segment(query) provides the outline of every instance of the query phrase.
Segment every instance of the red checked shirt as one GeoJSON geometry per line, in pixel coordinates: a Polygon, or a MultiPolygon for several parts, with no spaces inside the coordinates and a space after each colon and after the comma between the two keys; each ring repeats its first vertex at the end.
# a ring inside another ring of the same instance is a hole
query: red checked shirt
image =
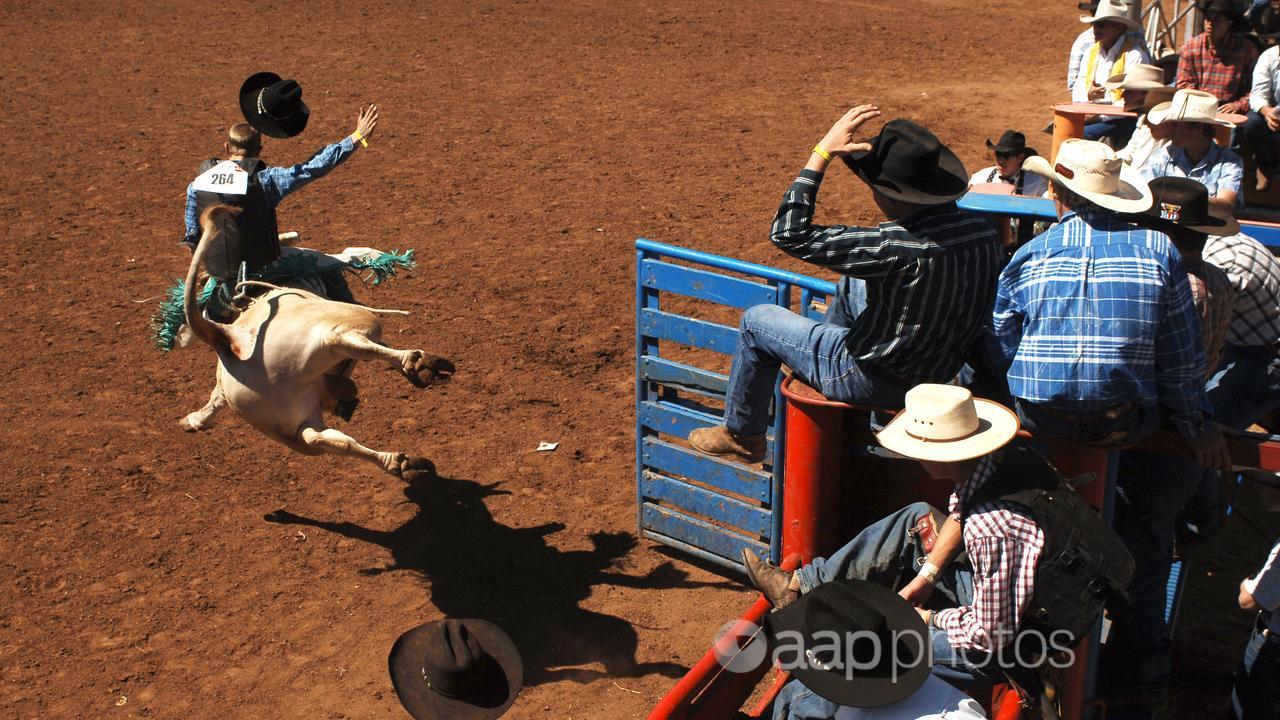
{"type": "Polygon", "coordinates": [[[1044,545],[1043,532],[1021,506],[1001,501],[983,502],[972,508],[965,505],[973,493],[994,475],[998,455],[990,455],[982,459],[973,475],[957,488],[951,499],[949,511],[963,523],[963,541],[973,572],[973,601],[971,605],[937,611],[932,623],[945,632],[953,647],[992,653],[1012,640],[1021,620],[1023,612],[1033,596],[1035,570],[1044,545]]]}
{"type": "Polygon", "coordinates": [[[1214,49],[1207,32],[1190,39],[1182,48],[1177,73],[1176,85],[1178,89],[1190,88],[1210,93],[1218,99],[1222,112],[1247,113],[1249,109],[1249,96],[1252,85],[1254,66],[1259,54],[1255,44],[1237,34],[1229,34],[1221,48],[1214,49]]]}

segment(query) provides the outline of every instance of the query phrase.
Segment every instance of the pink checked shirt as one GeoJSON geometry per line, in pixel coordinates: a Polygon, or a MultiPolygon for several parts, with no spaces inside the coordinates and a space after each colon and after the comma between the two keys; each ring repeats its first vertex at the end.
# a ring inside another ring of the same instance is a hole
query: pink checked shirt
{"type": "Polygon", "coordinates": [[[983,502],[972,508],[967,507],[967,501],[995,472],[997,455],[989,455],[982,460],[970,479],[956,487],[948,510],[963,523],[963,540],[973,572],[973,601],[971,605],[939,611],[934,616],[933,624],[945,631],[953,647],[992,653],[1012,640],[1022,618],[1022,613],[1032,598],[1036,566],[1044,546],[1044,535],[1029,515],[1019,506],[1001,501],[983,502]]]}

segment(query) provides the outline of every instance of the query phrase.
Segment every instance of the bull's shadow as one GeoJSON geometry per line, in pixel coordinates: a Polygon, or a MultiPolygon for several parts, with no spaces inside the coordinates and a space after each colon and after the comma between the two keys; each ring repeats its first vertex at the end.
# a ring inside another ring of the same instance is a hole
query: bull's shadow
{"type": "Polygon", "coordinates": [[[446,617],[489,619],[510,634],[523,657],[527,685],[563,680],[588,682],[604,677],[636,677],[655,673],[674,678],[683,674],[683,667],[670,662],[638,663],[635,657],[639,639],[632,624],[621,618],[581,608],[577,604],[589,596],[594,585],[605,584],[654,590],[698,587],[717,584],[686,580],[686,573],[667,562],[643,576],[630,576],[613,570],[614,564],[637,544],[630,533],[596,533],[591,536],[592,550],[560,551],[546,543],[546,536],[565,529],[559,522],[531,528],[510,528],[494,521],[484,502],[487,497],[509,493],[494,483],[486,485],[467,480],[440,477],[404,488],[407,499],[419,507],[417,515],[393,531],[374,530],[349,523],[307,518],[279,510],[264,517],[270,522],[308,525],[383,546],[391,552],[392,561],[388,565],[360,570],[363,575],[402,570],[419,573],[430,585],[432,601],[446,617]],[[604,672],[573,667],[595,662],[604,664],[604,672]]]}

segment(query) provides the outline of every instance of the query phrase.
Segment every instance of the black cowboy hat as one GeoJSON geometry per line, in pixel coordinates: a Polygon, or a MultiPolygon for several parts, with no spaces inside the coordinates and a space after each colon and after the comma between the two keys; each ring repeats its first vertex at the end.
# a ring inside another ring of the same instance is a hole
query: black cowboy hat
{"type": "Polygon", "coordinates": [[[987,147],[999,153],[1019,153],[1029,156],[1038,155],[1035,149],[1026,145],[1026,139],[1024,134],[1010,129],[1005,131],[1000,137],[998,141],[993,143],[990,139],[985,140],[987,147]]]}
{"type": "Polygon", "coordinates": [[[892,199],[922,205],[941,204],[955,200],[964,195],[968,187],[968,175],[958,157],[925,128],[909,120],[895,118],[884,125],[869,151],[842,156],[844,162],[865,182],[878,192],[892,199]]]}
{"type": "Polygon", "coordinates": [[[1236,24],[1243,18],[1245,10],[1240,3],[1235,0],[1201,0],[1195,4],[1197,8],[1202,14],[1217,13],[1221,13],[1227,15],[1236,24]]]}
{"type": "Polygon", "coordinates": [[[249,77],[242,85],[239,96],[241,110],[247,122],[262,133],[275,138],[287,138],[295,136],[303,131],[309,118],[309,109],[302,99],[302,89],[295,80],[282,80],[280,76],[270,72],[259,72],[249,77]]]}
{"type": "Polygon", "coordinates": [[[512,706],[522,687],[523,665],[515,645],[507,635],[494,624],[478,619],[433,621],[412,629],[400,636],[390,652],[389,665],[393,686],[404,708],[417,720],[492,720],[501,716],[512,706]]]}
{"type": "Polygon", "coordinates": [[[1234,235],[1240,231],[1239,223],[1229,213],[1210,204],[1207,188],[1199,182],[1188,178],[1166,176],[1153,179],[1148,183],[1152,196],[1152,205],[1146,212],[1123,215],[1125,220],[1160,231],[1172,228],[1181,228],[1209,235],[1220,236],[1234,235]]]}
{"type": "Polygon", "coordinates": [[[764,628],[778,662],[809,689],[832,702],[854,707],[877,707],[901,701],[917,691],[930,674],[930,635],[927,627],[917,611],[891,589],[865,580],[839,580],[825,583],[764,619],[764,628]]]}

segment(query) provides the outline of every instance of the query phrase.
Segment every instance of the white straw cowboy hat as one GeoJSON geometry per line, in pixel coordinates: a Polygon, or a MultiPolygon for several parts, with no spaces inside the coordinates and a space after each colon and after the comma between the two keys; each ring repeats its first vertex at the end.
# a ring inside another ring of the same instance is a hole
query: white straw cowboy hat
{"type": "Polygon", "coordinates": [[[1143,212],[1151,206],[1151,195],[1146,183],[1140,181],[1136,185],[1121,179],[1122,162],[1111,148],[1100,142],[1073,138],[1062,141],[1053,164],[1041,156],[1028,157],[1023,164],[1024,170],[1040,175],[1053,182],[1059,183],[1078,195],[1104,208],[1119,212],[1143,212]]]}
{"type": "Polygon", "coordinates": [[[1110,77],[1104,85],[1109,89],[1123,89],[1147,91],[1160,88],[1169,87],[1163,82],[1164,76],[1164,70],[1156,65],[1135,64],[1127,67],[1125,72],[1110,77]]]}
{"type": "Polygon", "coordinates": [[[1148,114],[1148,122],[1157,125],[1167,121],[1184,122],[1194,122],[1219,125],[1233,128],[1235,124],[1227,120],[1218,118],[1218,100],[1214,95],[1202,91],[1187,89],[1180,89],[1175,92],[1171,101],[1155,106],[1148,114]]]}
{"type": "Polygon", "coordinates": [[[918,460],[941,462],[957,462],[981,457],[997,450],[1012,440],[1019,428],[1018,417],[1000,403],[974,397],[968,389],[959,386],[935,384],[919,384],[905,394],[905,407],[876,437],[882,446],[896,453],[918,460]]]}
{"type": "Polygon", "coordinates": [[[1139,31],[1141,27],[1138,17],[1139,9],[1138,4],[1121,0],[1102,0],[1093,15],[1081,15],[1080,22],[1090,24],[1100,21],[1112,21],[1124,25],[1128,31],[1139,31]]]}

